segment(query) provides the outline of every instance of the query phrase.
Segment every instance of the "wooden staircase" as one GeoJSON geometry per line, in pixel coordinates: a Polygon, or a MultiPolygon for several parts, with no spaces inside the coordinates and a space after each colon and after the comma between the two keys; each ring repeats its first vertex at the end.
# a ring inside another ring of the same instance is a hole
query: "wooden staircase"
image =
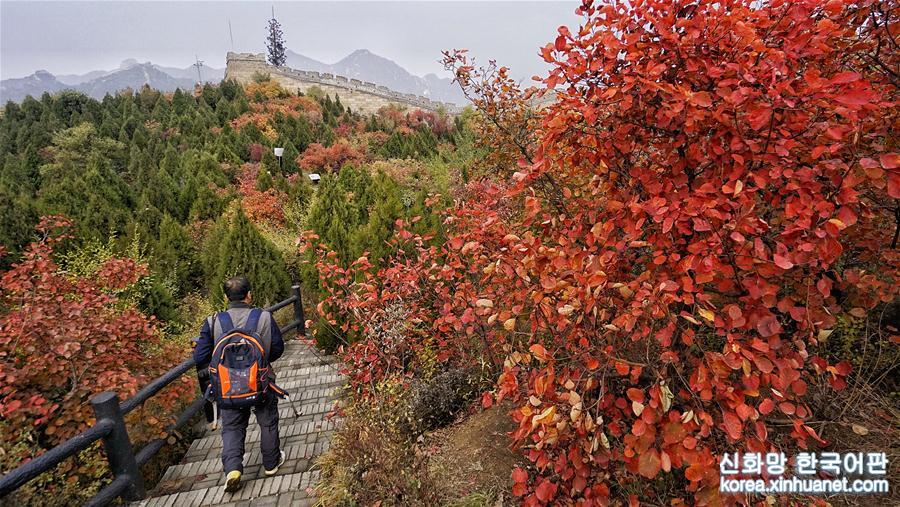
{"type": "Polygon", "coordinates": [[[313,469],[314,459],[328,449],[332,433],[340,426],[340,419],[326,417],[340,393],[343,383],[334,357],[328,356],[317,356],[310,345],[296,340],[287,341],[284,355],[273,364],[279,386],[289,391],[292,401],[300,416],[296,417],[285,400],[279,402],[279,432],[282,450],[286,453],[286,460],[275,477],[264,477],[259,446],[259,433],[254,416],[251,416],[247,433],[241,489],[233,494],[224,493],[224,474],[221,463],[221,430],[209,431],[193,442],[180,463],[169,467],[156,487],[149,492],[149,498],[131,505],[150,507],[190,506],[228,506],[249,505],[257,506],[280,505],[304,506],[316,504],[312,488],[318,479],[319,472],[313,469]]]}

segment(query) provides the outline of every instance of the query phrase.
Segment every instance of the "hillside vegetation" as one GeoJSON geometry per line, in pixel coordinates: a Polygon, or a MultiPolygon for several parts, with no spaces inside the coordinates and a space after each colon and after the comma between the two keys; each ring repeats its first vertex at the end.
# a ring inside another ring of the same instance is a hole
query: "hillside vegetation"
{"type": "MultiPolygon", "coordinates": [[[[329,290],[319,315],[361,339],[345,353],[353,395],[344,432],[323,464],[325,504],[468,505],[630,505],[825,504],[826,497],[733,495],[720,492],[720,459],[727,453],[783,453],[790,460],[800,452],[882,452],[896,462],[900,270],[900,154],[897,147],[898,94],[895,2],[740,1],[649,1],[582,3],[580,28],[564,28],[539,52],[551,68],[540,88],[555,91],[557,100],[538,115],[528,107],[535,90],[522,90],[504,67],[474,65],[465,51],[447,52],[444,61],[478,109],[475,126],[479,143],[489,149],[443,216],[442,244],[412,230],[399,231],[390,263],[358,259],[348,270],[321,248],[317,268],[329,290]],[[465,458],[431,431],[456,417],[449,443],[484,423],[466,417],[474,399],[485,409],[511,399],[509,443],[526,462],[509,471],[509,488],[473,491],[464,498],[446,497],[445,483],[464,483],[467,465],[453,478],[427,464],[465,458]]],[[[897,492],[880,496],[828,495],[829,502],[869,505],[896,504],[897,492]]]]}
{"type": "MultiPolygon", "coordinates": [[[[300,281],[312,314],[320,289],[316,271],[305,264],[295,244],[305,229],[319,235],[345,265],[365,253],[375,262],[389,253],[386,244],[401,220],[417,220],[421,232],[438,229],[437,211],[447,200],[429,195],[449,188],[455,162],[464,161],[475,153],[464,120],[419,112],[387,109],[364,118],[343,107],[338,96],[294,96],[264,78],[244,88],[232,82],[165,95],[148,88],[95,100],[71,91],[7,104],[0,119],[0,270],[0,403],[3,469],[7,471],[85,429],[91,422],[90,396],[104,390],[115,390],[123,399],[185,358],[203,317],[224,306],[222,280],[241,272],[252,280],[254,301],[265,306],[290,296],[290,284],[300,281]],[[320,172],[322,181],[315,190],[307,175],[320,172]],[[285,148],[280,164],[272,152],[275,146],[285,148]]],[[[19,496],[32,502],[68,504],[93,493],[107,479],[99,446],[32,483],[19,496]]],[[[130,418],[132,438],[138,442],[154,438],[180,406],[195,397],[194,381],[187,377],[130,418]]],[[[340,337],[322,335],[322,346],[333,348],[340,337]]]]}

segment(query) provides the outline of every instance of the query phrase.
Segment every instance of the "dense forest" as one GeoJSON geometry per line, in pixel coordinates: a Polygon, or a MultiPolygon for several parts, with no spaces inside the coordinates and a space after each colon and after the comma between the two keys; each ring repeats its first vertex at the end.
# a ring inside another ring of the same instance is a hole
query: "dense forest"
{"type": "MultiPolygon", "coordinates": [[[[222,305],[220,281],[239,270],[252,278],[258,303],[279,300],[293,280],[303,283],[312,339],[340,357],[348,385],[337,408],[344,422],[319,462],[318,498],[323,505],[675,505],[824,504],[824,499],[795,494],[765,497],[722,492],[721,460],[725,454],[851,452],[897,458],[900,349],[900,158],[896,130],[900,102],[895,2],[655,0],[595,3],[585,0],[579,29],[563,28],[539,53],[550,69],[538,87],[525,88],[500,64],[476,65],[465,50],[446,51],[443,61],[473,105],[461,117],[389,108],[364,118],[321,92],[295,96],[262,75],[244,87],[227,82],[169,96],[145,89],[95,101],[70,92],[7,105],[0,121],[3,291],[0,305],[0,409],[4,468],[16,465],[85,427],[91,419],[85,400],[100,389],[130,393],[184,355],[197,319],[222,305]],[[306,176],[323,174],[317,187],[306,176]]],[[[69,495],[88,494],[104,481],[96,452],[86,451],[57,477],[30,486],[69,495]]],[[[139,438],[154,434],[172,408],[191,399],[195,386],[188,379],[132,419],[139,438]]],[[[896,487],[885,496],[831,495],[829,503],[890,504],[898,498],[896,487]]],[[[896,462],[879,477],[897,485],[896,462]]]]}
{"type": "MultiPolygon", "coordinates": [[[[291,284],[300,282],[307,300],[314,305],[320,290],[318,275],[295,245],[305,230],[320,236],[320,244],[334,250],[345,267],[364,253],[376,261],[386,255],[397,221],[415,218],[419,232],[438,231],[437,211],[448,199],[437,196],[451,184],[451,167],[475,154],[465,118],[388,108],[366,118],[344,107],[338,98],[315,92],[297,97],[262,76],[245,88],[233,82],[165,95],[148,88],[95,100],[73,91],[7,104],[0,118],[0,207],[0,269],[4,269],[0,330],[0,367],[4,470],[79,432],[91,416],[86,400],[102,386],[126,395],[181,360],[201,319],[223,305],[222,280],[241,272],[252,280],[254,300],[264,306],[288,297],[291,284]],[[60,365],[48,371],[34,367],[35,363],[60,365]],[[282,160],[275,158],[273,147],[284,148],[282,160]],[[322,174],[315,188],[309,174],[322,174]]],[[[159,402],[167,410],[187,400],[193,391],[175,389],[159,402]]],[[[137,438],[148,436],[166,418],[141,419],[137,438]]],[[[95,491],[96,482],[67,484],[67,494],[95,491]]],[[[88,479],[102,470],[85,457],[78,470],[88,479]]],[[[322,346],[332,349],[345,335],[321,333],[322,346]]]]}

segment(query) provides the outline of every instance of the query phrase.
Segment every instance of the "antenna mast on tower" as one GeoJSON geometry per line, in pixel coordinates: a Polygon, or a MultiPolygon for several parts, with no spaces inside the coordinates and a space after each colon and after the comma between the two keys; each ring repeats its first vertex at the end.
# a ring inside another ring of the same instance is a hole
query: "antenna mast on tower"
{"type": "Polygon", "coordinates": [[[202,80],[201,69],[203,62],[199,60],[199,57],[195,54],[196,63],[193,65],[197,68],[198,76],[198,83],[202,86],[203,82],[202,80]]]}
{"type": "Polygon", "coordinates": [[[232,27],[230,19],[228,19],[229,33],[231,45],[232,52],[234,50],[234,46],[233,37],[232,27]]]}

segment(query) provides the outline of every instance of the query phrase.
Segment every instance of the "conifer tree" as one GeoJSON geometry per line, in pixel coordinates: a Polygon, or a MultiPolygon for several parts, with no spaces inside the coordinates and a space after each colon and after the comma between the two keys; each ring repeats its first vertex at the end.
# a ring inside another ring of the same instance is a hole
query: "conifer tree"
{"type": "Polygon", "coordinates": [[[268,52],[268,62],[274,66],[282,66],[286,64],[285,43],[280,23],[274,18],[274,7],[272,17],[268,23],[268,35],[266,39],[266,45],[268,52]]]}
{"type": "Polygon", "coordinates": [[[156,243],[153,254],[153,269],[178,290],[179,295],[183,295],[194,287],[199,275],[196,249],[191,238],[180,224],[171,215],[165,214],[159,228],[159,238],[156,243]]]}
{"type": "Polygon", "coordinates": [[[206,241],[204,256],[205,279],[210,283],[211,302],[218,306],[224,302],[222,284],[226,279],[239,274],[245,275],[251,281],[255,303],[262,306],[275,302],[285,296],[289,290],[291,282],[282,256],[272,244],[262,236],[245,215],[242,209],[238,208],[236,213],[223,215],[206,241]]]}
{"type": "Polygon", "coordinates": [[[11,189],[4,183],[0,181],[0,244],[6,248],[6,254],[0,257],[0,269],[6,269],[14,259],[15,254],[32,239],[34,225],[39,220],[31,199],[20,194],[11,189]]]}
{"type": "Polygon", "coordinates": [[[274,183],[272,175],[272,171],[269,170],[266,164],[260,164],[257,176],[256,181],[255,187],[257,191],[264,192],[272,188],[274,183]]]}

